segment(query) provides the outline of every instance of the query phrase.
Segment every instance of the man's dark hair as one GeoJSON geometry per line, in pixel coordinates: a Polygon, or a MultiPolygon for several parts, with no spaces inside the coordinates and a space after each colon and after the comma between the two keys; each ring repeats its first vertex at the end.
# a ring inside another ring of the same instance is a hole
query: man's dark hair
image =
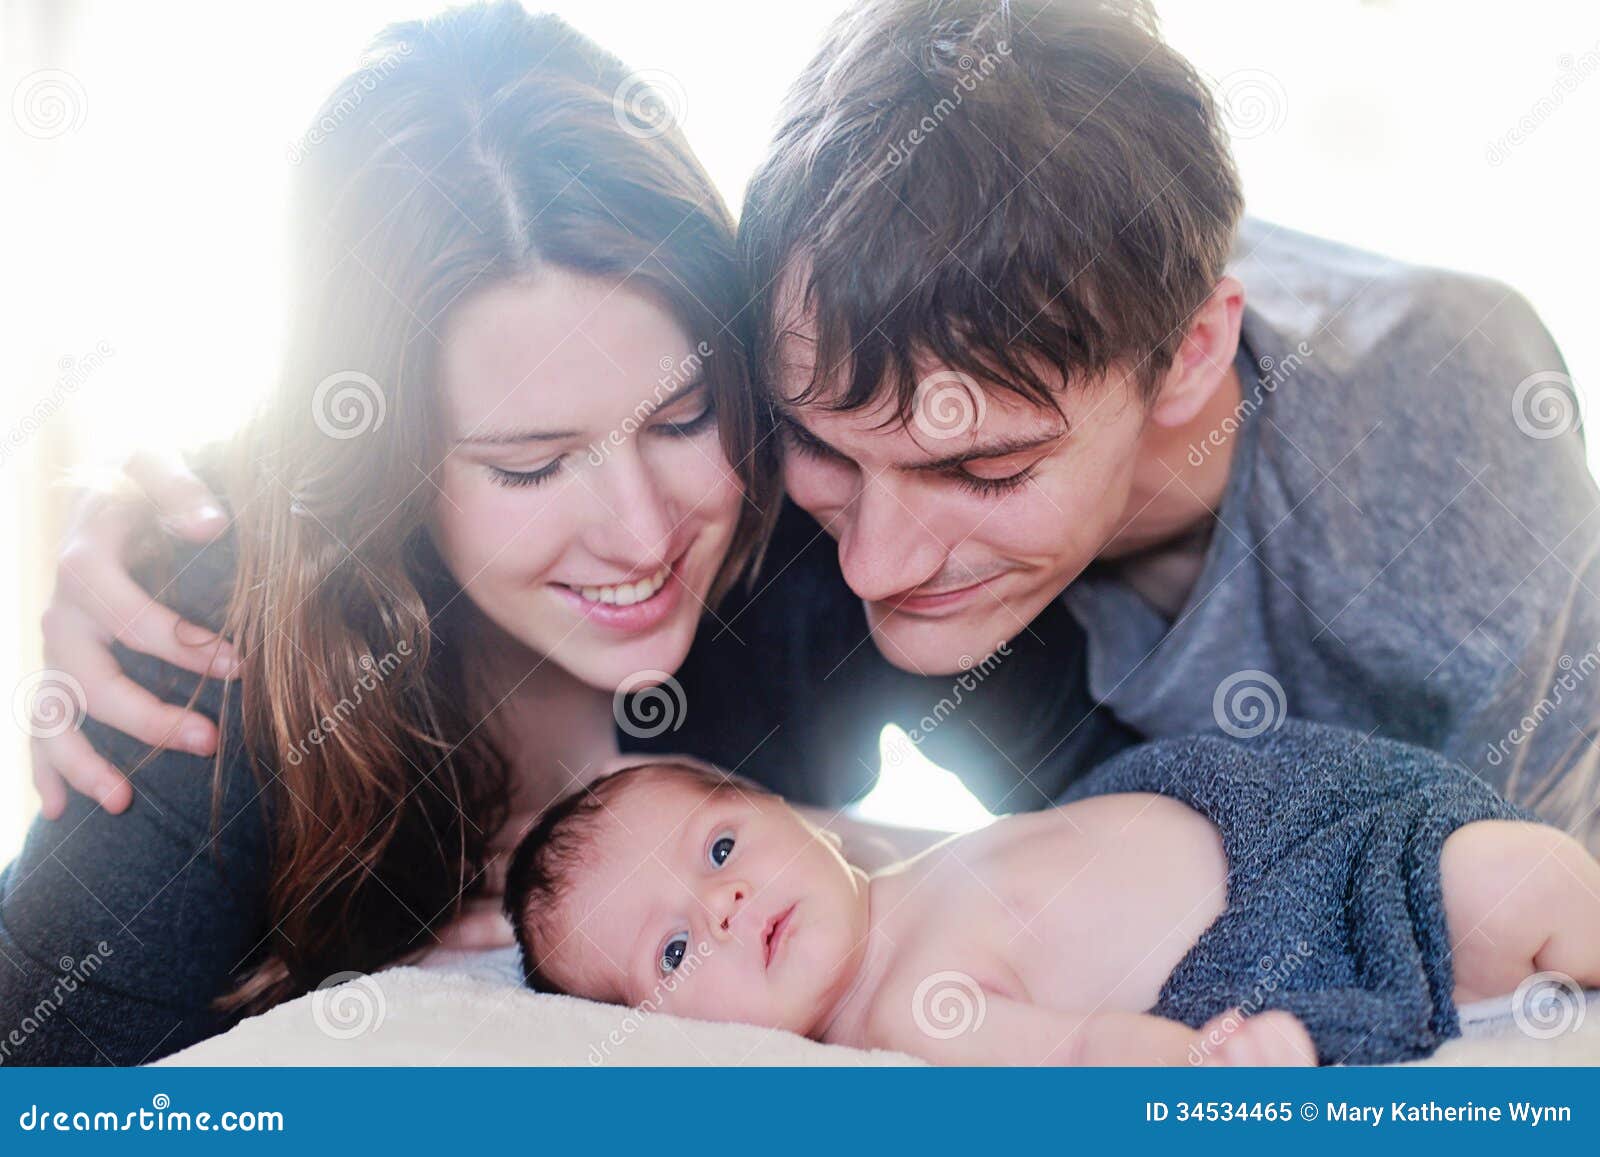
{"type": "Polygon", "coordinates": [[[788,93],[769,155],[751,181],[741,219],[741,245],[760,291],[760,380],[772,381],[782,332],[809,314],[816,343],[811,381],[799,399],[849,411],[874,403],[893,382],[902,420],[912,415],[917,385],[913,361],[922,357],[1057,410],[1056,391],[1127,363],[1144,398],[1151,399],[1181,342],[1189,321],[1223,274],[1243,205],[1238,179],[1216,103],[1195,70],[1163,41],[1146,0],[860,0],[833,23],[820,50],[788,93]],[[773,316],[780,290],[789,308],[773,316]]]}
{"type": "Polygon", "coordinates": [[[658,757],[614,771],[573,792],[547,808],[515,848],[507,869],[503,909],[515,932],[526,986],[542,992],[566,995],[567,989],[545,968],[559,943],[554,943],[553,913],[569,892],[578,875],[587,865],[591,839],[610,805],[629,787],[653,779],[670,777],[704,788],[709,795],[735,792],[765,796],[771,793],[750,781],[698,761],[677,757],[658,757]]]}

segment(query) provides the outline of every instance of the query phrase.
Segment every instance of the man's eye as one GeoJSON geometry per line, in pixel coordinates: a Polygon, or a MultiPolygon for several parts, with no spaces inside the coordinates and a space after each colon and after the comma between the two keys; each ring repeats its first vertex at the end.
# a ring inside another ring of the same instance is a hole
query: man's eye
{"type": "Polygon", "coordinates": [[[663,974],[671,973],[680,966],[686,954],[689,940],[689,933],[685,931],[674,934],[662,947],[659,964],[660,970],[663,974]]]}
{"type": "Polygon", "coordinates": [[[965,491],[986,497],[995,497],[1015,491],[1029,481],[1033,474],[1033,468],[1029,467],[1012,475],[996,478],[987,478],[971,474],[963,470],[958,470],[951,476],[965,491]]]}
{"type": "Polygon", "coordinates": [[[781,427],[783,436],[788,447],[807,457],[830,461],[842,461],[843,459],[827,445],[817,440],[801,427],[786,420],[781,427]]]}
{"type": "Polygon", "coordinates": [[[735,845],[735,838],[731,835],[721,835],[713,841],[709,848],[708,855],[712,866],[719,868],[724,864],[731,854],[735,845]]]}

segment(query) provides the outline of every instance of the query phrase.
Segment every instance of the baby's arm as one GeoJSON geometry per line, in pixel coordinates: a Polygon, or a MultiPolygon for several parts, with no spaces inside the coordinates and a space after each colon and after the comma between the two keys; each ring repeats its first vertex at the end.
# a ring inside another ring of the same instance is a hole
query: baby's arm
{"type": "Polygon", "coordinates": [[[1119,1012],[1067,1013],[985,991],[962,1032],[945,1036],[955,1025],[928,1032],[917,1026],[910,1001],[889,997],[872,1020],[872,1030],[884,1046],[917,1055],[936,1064],[959,1065],[1152,1066],[1210,1064],[1274,1065],[1315,1064],[1315,1052],[1305,1027],[1289,1013],[1273,1012],[1246,1019],[1236,1012],[1217,1018],[1198,1031],[1176,1021],[1147,1014],[1119,1012]]]}

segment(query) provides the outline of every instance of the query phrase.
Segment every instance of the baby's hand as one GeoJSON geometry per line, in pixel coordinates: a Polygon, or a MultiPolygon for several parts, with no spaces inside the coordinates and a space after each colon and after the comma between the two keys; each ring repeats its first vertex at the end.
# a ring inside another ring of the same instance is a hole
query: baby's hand
{"type": "Polygon", "coordinates": [[[1309,1033],[1301,1021],[1288,1012],[1274,1010],[1247,1017],[1236,1008],[1214,1018],[1199,1030],[1191,1055],[1197,1064],[1238,1067],[1315,1065],[1317,1061],[1315,1048],[1309,1033]]]}

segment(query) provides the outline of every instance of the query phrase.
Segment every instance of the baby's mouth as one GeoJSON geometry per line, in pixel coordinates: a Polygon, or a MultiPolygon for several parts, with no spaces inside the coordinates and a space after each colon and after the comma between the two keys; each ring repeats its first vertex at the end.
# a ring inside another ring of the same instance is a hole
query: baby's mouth
{"type": "Polygon", "coordinates": [[[769,969],[781,945],[782,938],[788,927],[796,907],[796,903],[769,919],[766,925],[763,938],[765,965],[769,969]]]}

